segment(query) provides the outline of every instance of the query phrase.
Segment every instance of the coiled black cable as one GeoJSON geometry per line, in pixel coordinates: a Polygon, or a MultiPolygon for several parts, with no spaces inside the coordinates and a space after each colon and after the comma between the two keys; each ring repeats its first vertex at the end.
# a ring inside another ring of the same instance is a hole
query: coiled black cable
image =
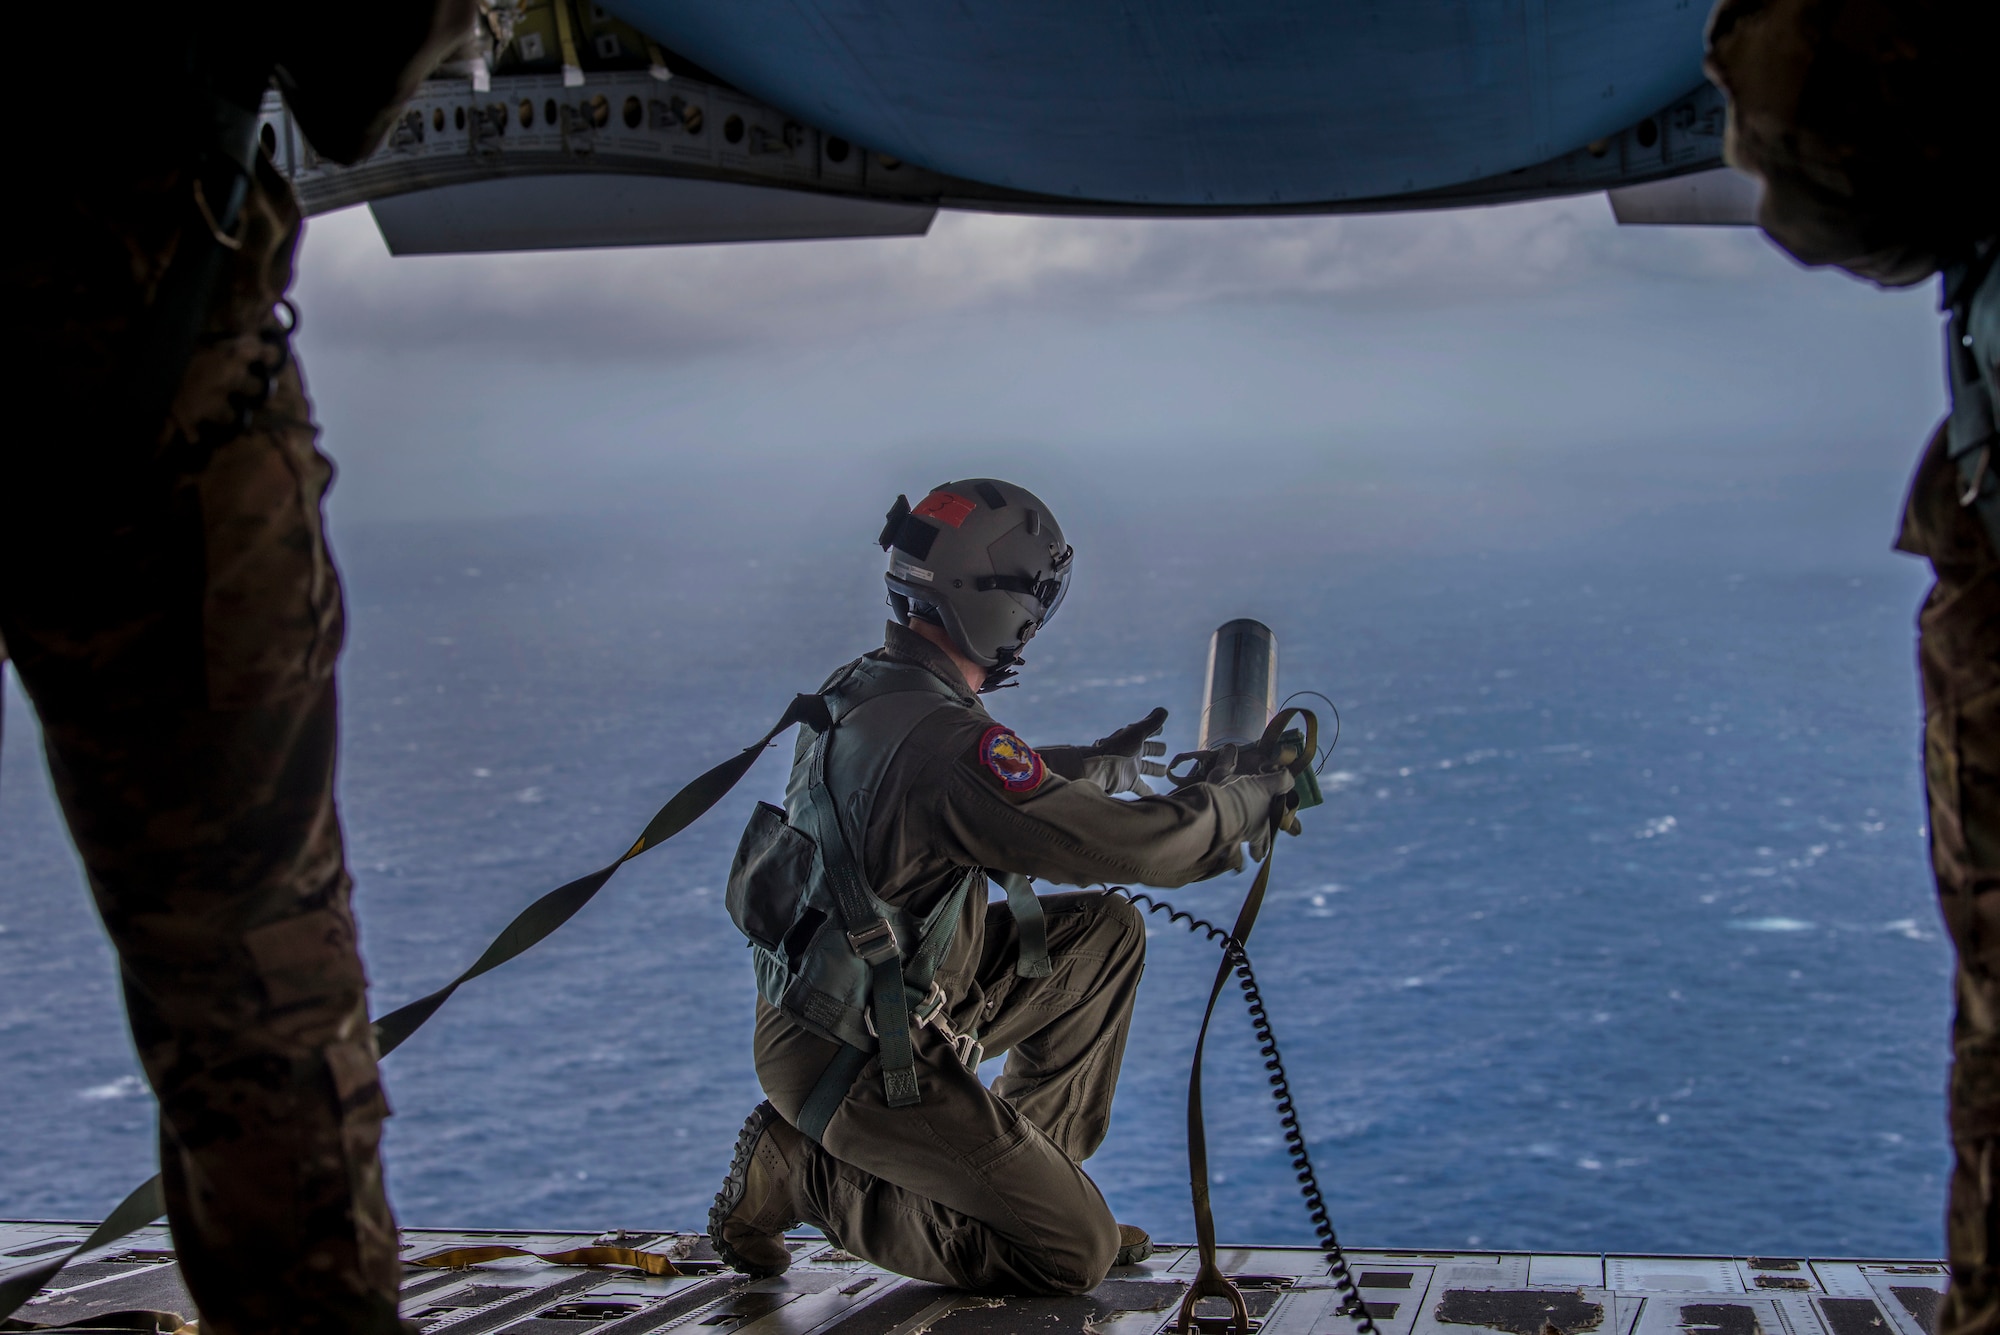
{"type": "Polygon", "coordinates": [[[1276,1039],[1245,946],[1225,929],[1146,893],[1123,887],[1112,887],[1149,913],[1165,913],[1168,919],[1219,943],[1244,995],[1292,1165],[1319,1246],[1328,1261],[1330,1273],[1343,1300],[1339,1310],[1350,1317],[1362,1335],[1380,1335],[1360,1293],[1334,1227],[1310,1157],[1276,1039]]]}

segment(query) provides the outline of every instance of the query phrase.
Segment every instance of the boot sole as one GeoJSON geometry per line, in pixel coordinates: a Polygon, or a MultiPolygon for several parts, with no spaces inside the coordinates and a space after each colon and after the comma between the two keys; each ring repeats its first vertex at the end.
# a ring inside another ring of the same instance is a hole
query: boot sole
{"type": "Polygon", "coordinates": [[[1152,1257],[1154,1249],[1149,1235],[1142,1234],[1138,1239],[1122,1244],[1114,1259],[1113,1266],[1127,1266],[1136,1265],[1152,1257]]]}
{"type": "Polygon", "coordinates": [[[757,1145],[768,1127],[780,1117],[767,1099],[753,1109],[741,1130],[723,1187],[716,1195],[709,1214],[709,1237],[717,1256],[737,1272],[756,1278],[772,1277],[784,1273],[785,1267],[760,1266],[747,1260],[724,1240],[724,1224],[740,1205],[748,1187],[748,1173],[757,1145]]]}

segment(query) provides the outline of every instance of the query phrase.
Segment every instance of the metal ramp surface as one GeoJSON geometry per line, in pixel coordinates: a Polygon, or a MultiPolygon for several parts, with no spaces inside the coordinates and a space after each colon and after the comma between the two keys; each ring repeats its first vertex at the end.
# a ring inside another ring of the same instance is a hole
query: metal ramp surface
{"type": "MultiPolygon", "coordinates": [[[[1190,1247],[1164,1247],[1143,1265],[1119,1268],[1091,1294],[1060,1298],[985,1298],[895,1276],[849,1256],[815,1236],[793,1238],[794,1267],[779,1279],[751,1280],[726,1270],[701,1234],[407,1230],[402,1310],[427,1335],[1028,1335],[1154,1335],[1171,1328],[1196,1259],[1190,1247]],[[678,1276],[650,1276],[628,1268],[558,1264],[530,1256],[507,1256],[460,1268],[426,1268],[415,1261],[466,1248],[511,1248],[548,1255],[594,1246],[628,1248],[671,1257],[678,1276]]],[[[1382,1335],[1931,1335],[1948,1274],[1938,1262],[1357,1250],[1348,1253],[1361,1290],[1382,1335]]],[[[177,1330],[195,1318],[162,1226],[154,1226],[70,1267],[17,1314],[10,1328],[54,1332],[96,1328],[177,1330]]],[[[1257,1335],[1344,1335],[1353,1328],[1318,1252],[1307,1248],[1225,1247],[1219,1261],[1244,1291],[1257,1335]]],[[[0,1270],[77,1244],[90,1225],[0,1222],[0,1270]]],[[[1230,1325],[1224,1303],[1205,1299],[1198,1317],[1203,1335],[1224,1335],[1230,1325]]]]}

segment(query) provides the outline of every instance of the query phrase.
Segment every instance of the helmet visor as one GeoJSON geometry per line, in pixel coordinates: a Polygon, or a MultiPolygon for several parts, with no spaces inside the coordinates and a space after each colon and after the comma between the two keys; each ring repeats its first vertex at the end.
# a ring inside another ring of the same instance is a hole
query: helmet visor
{"type": "Polygon", "coordinates": [[[1037,582],[1032,594],[1042,608],[1039,624],[1044,627],[1050,621],[1065,598],[1069,581],[1068,572],[1066,568],[1057,575],[1037,582]]]}
{"type": "Polygon", "coordinates": [[[1052,575],[1040,581],[1035,596],[1043,608],[1041,624],[1046,625],[1065,598],[1073,569],[1074,549],[1066,545],[1054,555],[1054,569],[1052,575]]]}
{"type": "Polygon", "coordinates": [[[1047,624],[1066,596],[1069,579],[1069,565],[1066,552],[1065,558],[1055,574],[1038,578],[1008,575],[982,576],[975,581],[975,587],[979,592],[1002,591],[1032,599],[1040,608],[1035,624],[1037,629],[1047,624]]]}

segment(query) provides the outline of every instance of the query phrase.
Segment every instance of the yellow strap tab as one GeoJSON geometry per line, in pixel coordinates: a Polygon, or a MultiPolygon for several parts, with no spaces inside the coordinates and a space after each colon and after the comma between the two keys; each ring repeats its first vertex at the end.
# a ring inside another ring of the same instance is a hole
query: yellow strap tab
{"type": "Polygon", "coordinates": [[[553,1253],[541,1253],[508,1245],[486,1245],[449,1249],[411,1260],[411,1264],[434,1268],[463,1268],[509,1257],[527,1257],[558,1265],[591,1266],[619,1266],[633,1268],[652,1276],[676,1277],[684,1274],[667,1254],[617,1246],[593,1246],[553,1253]]]}
{"type": "Polygon", "coordinates": [[[563,84],[567,87],[581,86],[584,80],[574,36],[574,26],[569,8],[570,0],[554,0],[553,7],[562,59],[563,84]]]}

